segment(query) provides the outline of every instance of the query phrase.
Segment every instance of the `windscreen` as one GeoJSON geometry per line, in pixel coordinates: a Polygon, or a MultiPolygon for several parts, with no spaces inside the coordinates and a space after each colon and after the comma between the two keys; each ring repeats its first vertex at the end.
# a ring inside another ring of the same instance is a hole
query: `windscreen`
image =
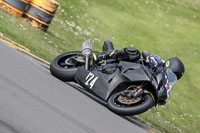
{"type": "Polygon", "coordinates": [[[172,88],[173,88],[177,81],[177,77],[176,76],[171,70],[172,69],[167,68],[166,71],[168,82],[168,87],[167,92],[169,96],[169,93],[172,88]]]}

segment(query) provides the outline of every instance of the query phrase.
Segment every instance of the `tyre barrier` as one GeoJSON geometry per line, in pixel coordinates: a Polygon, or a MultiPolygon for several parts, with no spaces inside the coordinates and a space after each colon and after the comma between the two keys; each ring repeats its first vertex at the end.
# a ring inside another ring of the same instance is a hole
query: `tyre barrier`
{"type": "Polygon", "coordinates": [[[27,5],[28,5],[25,1],[19,0],[0,0],[0,8],[4,10],[5,11],[6,11],[11,14],[18,17],[22,17],[27,5]]]}
{"type": "Polygon", "coordinates": [[[37,8],[40,8],[52,14],[56,14],[55,13],[59,5],[55,0],[32,0],[32,5],[37,6],[39,7],[37,8]]]}
{"type": "Polygon", "coordinates": [[[47,31],[48,27],[52,20],[59,5],[55,0],[0,0],[0,8],[15,16],[19,17],[23,17],[25,21],[29,22],[33,27],[37,27],[45,31],[47,31]]]}
{"type": "Polygon", "coordinates": [[[33,16],[30,14],[26,13],[22,16],[24,16],[24,20],[30,23],[33,27],[37,27],[43,30],[43,31],[47,31],[47,30],[49,26],[49,24],[48,24],[33,16]]]}
{"type": "Polygon", "coordinates": [[[32,0],[27,10],[24,14],[24,16],[26,19],[32,26],[41,28],[42,30],[47,31],[47,30],[49,26],[59,5],[55,0],[32,0]]]}

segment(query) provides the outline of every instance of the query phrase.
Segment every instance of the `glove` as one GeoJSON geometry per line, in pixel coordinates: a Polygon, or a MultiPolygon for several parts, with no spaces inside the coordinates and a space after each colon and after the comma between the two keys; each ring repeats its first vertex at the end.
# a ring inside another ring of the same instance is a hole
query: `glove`
{"type": "Polygon", "coordinates": [[[150,58],[147,60],[149,60],[149,64],[151,67],[155,67],[156,68],[160,66],[162,62],[161,59],[161,57],[159,56],[153,55],[148,57],[150,58]]]}

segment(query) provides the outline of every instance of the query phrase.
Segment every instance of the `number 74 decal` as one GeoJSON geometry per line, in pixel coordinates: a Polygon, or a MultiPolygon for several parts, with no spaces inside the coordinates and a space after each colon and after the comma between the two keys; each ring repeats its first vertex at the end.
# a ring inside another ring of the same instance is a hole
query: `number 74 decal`
{"type": "Polygon", "coordinates": [[[92,72],[90,72],[85,79],[86,79],[85,85],[90,85],[90,90],[94,85],[95,83],[98,78],[97,76],[96,78],[92,72]]]}

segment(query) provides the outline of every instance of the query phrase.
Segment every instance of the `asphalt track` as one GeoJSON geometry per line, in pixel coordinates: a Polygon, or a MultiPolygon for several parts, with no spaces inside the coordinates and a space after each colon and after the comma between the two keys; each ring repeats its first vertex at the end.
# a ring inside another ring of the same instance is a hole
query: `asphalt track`
{"type": "Polygon", "coordinates": [[[63,82],[50,75],[50,71],[40,64],[34,61],[29,57],[3,44],[4,42],[0,41],[0,133],[79,133],[120,133],[124,132],[129,133],[146,133],[147,131],[121,117],[116,115],[100,104],[63,82]]]}

